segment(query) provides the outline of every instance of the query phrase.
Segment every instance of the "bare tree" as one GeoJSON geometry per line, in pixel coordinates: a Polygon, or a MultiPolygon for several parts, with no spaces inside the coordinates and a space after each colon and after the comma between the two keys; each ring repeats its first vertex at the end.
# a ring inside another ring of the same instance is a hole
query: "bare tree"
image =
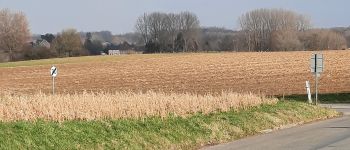
{"type": "Polygon", "coordinates": [[[273,51],[285,51],[298,50],[302,50],[302,44],[298,38],[296,31],[286,30],[280,30],[278,31],[273,31],[271,35],[270,44],[272,52],[273,51]]]}
{"type": "Polygon", "coordinates": [[[234,36],[232,35],[227,35],[220,41],[219,42],[219,46],[220,50],[227,51],[231,51],[235,49],[234,36]]]}
{"type": "Polygon", "coordinates": [[[344,36],[339,33],[334,32],[329,30],[327,35],[324,38],[326,41],[323,42],[327,43],[327,49],[330,50],[335,50],[346,49],[347,45],[347,42],[344,36]]]}
{"type": "Polygon", "coordinates": [[[298,15],[297,18],[297,31],[305,31],[309,29],[311,29],[311,20],[309,16],[303,15],[298,15]]]}
{"type": "Polygon", "coordinates": [[[198,41],[199,35],[199,29],[200,23],[197,16],[195,14],[188,12],[184,12],[180,13],[180,23],[179,21],[180,28],[180,32],[182,32],[184,36],[185,45],[184,47],[184,51],[193,50],[198,50],[198,45],[199,39],[198,41]]]}
{"type": "Polygon", "coordinates": [[[200,38],[201,50],[208,51],[242,51],[247,50],[247,46],[244,34],[244,32],[240,31],[235,31],[233,30],[220,27],[205,27],[200,29],[200,38]]]}
{"type": "Polygon", "coordinates": [[[326,29],[311,29],[313,30],[308,30],[305,32],[300,34],[299,37],[301,40],[305,48],[305,49],[314,50],[335,50],[344,49],[347,47],[347,43],[345,37],[339,33],[326,29]]]}
{"type": "Polygon", "coordinates": [[[154,12],[148,16],[148,25],[150,33],[150,35],[151,39],[155,41],[159,41],[162,33],[164,32],[165,28],[165,24],[164,19],[166,14],[158,12],[154,12]]]}
{"type": "Polygon", "coordinates": [[[22,49],[23,45],[27,42],[28,42],[30,36],[30,32],[28,26],[28,22],[24,13],[20,12],[12,12],[8,9],[4,9],[0,10],[0,48],[8,51],[10,56],[10,61],[13,60],[13,55],[14,51],[17,51],[22,49]]]}
{"type": "Polygon", "coordinates": [[[79,33],[74,29],[66,29],[59,33],[57,37],[54,41],[54,46],[57,51],[59,55],[64,56],[75,56],[83,54],[83,48],[79,33]]]}
{"type": "Polygon", "coordinates": [[[304,31],[310,27],[310,22],[308,18],[291,11],[280,9],[257,9],[242,15],[239,19],[239,23],[242,31],[244,31],[249,51],[256,50],[267,50],[271,49],[270,40],[272,32],[281,30],[298,31],[304,31]]]}
{"type": "Polygon", "coordinates": [[[350,30],[349,29],[344,32],[344,36],[346,39],[347,43],[347,47],[350,47],[350,30]]]}
{"type": "Polygon", "coordinates": [[[174,51],[173,52],[179,48],[179,46],[178,45],[176,49],[175,47],[175,44],[179,44],[179,39],[181,42],[181,38],[183,38],[183,34],[179,35],[179,28],[180,30],[179,23],[180,19],[179,15],[173,13],[169,13],[164,19],[165,25],[165,29],[166,35],[169,37],[165,38],[168,40],[166,41],[168,44],[170,49],[174,51]]]}
{"type": "Polygon", "coordinates": [[[137,19],[135,27],[136,31],[141,35],[145,45],[154,48],[159,48],[159,52],[171,52],[178,51],[178,48],[181,47],[183,51],[193,50],[197,50],[199,46],[198,34],[199,26],[199,21],[196,15],[192,13],[188,12],[183,12],[178,14],[170,13],[165,13],[156,12],[149,14],[144,14],[137,19]],[[176,43],[181,43],[179,37],[184,40],[184,46],[177,46],[176,43]]]}
{"type": "Polygon", "coordinates": [[[138,32],[141,36],[143,40],[144,44],[146,44],[150,38],[150,34],[148,28],[149,28],[148,25],[149,25],[148,20],[148,16],[146,13],[144,14],[138,18],[135,26],[136,32],[138,32]]]}

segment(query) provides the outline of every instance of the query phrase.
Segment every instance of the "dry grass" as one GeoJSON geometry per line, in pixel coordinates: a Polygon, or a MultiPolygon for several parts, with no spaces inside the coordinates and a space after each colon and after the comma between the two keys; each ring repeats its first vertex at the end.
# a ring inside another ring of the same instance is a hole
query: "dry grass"
{"type": "Polygon", "coordinates": [[[172,94],[149,92],[144,93],[122,92],[124,93],[118,92],[114,94],[104,93],[85,93],[79,94],[48,95],[41,93],[32,95],[22,96],[7,94],[0,95],[0,120],[3,121],[28,120],[34,120],[39,119],[60,121],[69,120],[86,120],[126,118],[140,118],[152,116],[160,116],[164,117],[170,114],[173,114],[179,116],[186,116],[197,112],[208,113],[218,111],[226,111],[230,109],[246,108],[266,103],[272,104],[277,102],[277,99],[273,98],[267,98],[263,96],[258,96],[251,94],[240,94],[229,92],[222,92],[222,94],[214,96],[210,94],[203,95],[185,94],[172,94]]]}
{"type": "MultiPolygon", "coordinates": [[[[48,94],[51,90],[51,78],[49,74],[50,64],[56,64],[59,70],[59,74],[56,80],[57,90],[58,93],[82,93],[84,90],[98,92],[100,91],[109,92],[130,90],[137,91],[161,90],[166,92],[187,93],[185,92],[198,93],[219,93],[223,90],[238,92],[250,92],[257,93],[261,92],[270,95],[274,95],[305,94],[305,81],[310,80],[313,86],[314,78],[310,72],[309,67],[309,60],[313,52],[254,52],[250,53],[221,53],[175,54],[130,55],[123,56],[89,57],[57,59],[4,64],[0,64],[0,85],[0,90],[7,89],[11,92],[18,93],[36,93],[40,90],[48,94]],[[1,67],[5,65],[23,66],[30,65],[26,67],[13,67],[7,68],[1,67]]],[[[319,89],[321,93],[327,93],[350,92],[350,51],[323,51],[325,59],[325,71],[321,76],[319,89]]]]}

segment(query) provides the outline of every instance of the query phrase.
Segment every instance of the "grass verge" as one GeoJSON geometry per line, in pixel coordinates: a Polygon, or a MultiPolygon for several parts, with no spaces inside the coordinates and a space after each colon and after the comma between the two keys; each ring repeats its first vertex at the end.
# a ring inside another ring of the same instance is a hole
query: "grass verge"
{"type": "Polygon", "coordinates": [[[193,149],[198,148],[204,145],[219,143],[229,141],[251,135],[257,134],[264,129],[277,128],[283,125],[301,122],[306,122],[333,117],[339,115],[334,111],[295,101],[281,101],[273,105],[266,104],[248,109],[244,109],[206,114],[198,113],[192,116],[184,117],[169,116],[165,118],[157,117],[151,117],[143,119],[124,119],[110,120],[88,121],[66,121],[62,122],[46,121],[41,120],[37,121],[28,121],[4,122],[0,123],[0,149],[101,149],[193,149]]]}
{"type": "MultiPolygon", "coordinates": [[[[321,103],[326,103],[324,104],[331,103],[350,103],[350,93],[330,93],[326,94],[319,94],[318,99],[320,104],[321,103]]],[[[293,100],[306,102],[308,98],[307,99],[307,95],[291,95],[289,96],[285,96],[285,99],[288,100],[293,100]]],[[[314,101],[314,94],[312,98],[314,101]]],[[[281,100],[281,97],[280,98],[281,100]]]]}

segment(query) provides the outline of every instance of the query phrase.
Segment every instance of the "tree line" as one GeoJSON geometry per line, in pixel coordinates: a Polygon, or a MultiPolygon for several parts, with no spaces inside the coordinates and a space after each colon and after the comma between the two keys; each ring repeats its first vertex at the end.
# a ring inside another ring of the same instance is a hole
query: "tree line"
{"type": "Polygon", "coordinates": [[[303,50],[326,50],[347,49],[347,42],[343,34],[329,29],[314,29],[311,25],[311,18],[293,11],[282,9],[257,9],[241,15],[242,16],[237,20],[241,30],[235,31],[215,27],[207,28],[200,27],[198,18],[195,14],[188,12],[184,12],[177,14],[156,12],[149,14],[144,14],[139,17],[136,23],[136,33],[140,34],[144,44],[146,52],[176,52],[199,51],[280,51],[303,50]]]}
{"type": "Polygon", "coordinates": [[[315,50],[338,49],[344,49],[347,47],[346,42],[344,36],[340,34],[330,30],[324,29],[311,29],[311,23],[310,18],[292,11],[281,9],[258,9],[244,14],[239,18],[239,22],[243,36],[246,45],[245,49],[249,51],[277,51],[300,50],[315,50]]]}
{"type": "Polygon", "coordinates": [[[293,11],[282,9],[258,9],[242,14],[237,21],[240,29],[236,31],[223,28],[211,27],[201,27],[200,22],[196,14],[190,12],[170,13],[155,12],[151,13],[145,13],[139,16],[135,23],[135,32],[122,35],[112,35],[109,31],[81,33],[74,29],[64,29],[62,32],[55,34],[48,33],[40,36],[39,40],[30,42],[31,38],[28,22],[24,13],[20,12],[15,12],[8,9],[0,9],[0,61],[6,61],[6,56],[9,61],[15,60],[38,59],[56,57],[66,57],[88,55],[98,55],[110,49],[117,49],[119,48],[130,49],[130,48],[148,53],[187,52],[210,51],[280,51],[303,50],[317,50],[346,49],[350,43],[350,28],[317,29],[312,27],[310,18],[304,15],[293,11]]]}
{"type": "Polygon", "coordinates": [[[135,26],[136,30],[141,36],[143,43],[145,46],[145,53],[162,52],[181,52],[194,51],[198,50],[198,44],[199,42],[198,35],[200,27],[200,23],[197,16],[191,12],[171,13],[167,13],[156,12],[149,14],[144,14],[138,18],[135,26]]]}

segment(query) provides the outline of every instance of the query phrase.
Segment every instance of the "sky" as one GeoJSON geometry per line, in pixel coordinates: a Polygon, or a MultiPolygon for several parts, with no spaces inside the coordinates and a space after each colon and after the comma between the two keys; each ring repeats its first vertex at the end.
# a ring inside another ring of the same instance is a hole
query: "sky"
{"type": "Polygon", "coordinates": [[[259,8],[282,8],[295,11],[299,13],[307,15],[311,18],[313,26],[322,28],[343,26],[344,27],[350,26],[350,17],[347,16],[350,14],[350,1],[344,0],[252,0],[0,0],[0,8],[8,8],[15,11],[21,11],[25,13],[29,22],[31,32],[35,34],[56,33],[68,28],[74,28],[80,31],[97,31],[108,30],[115,34],[121,34],[135,31],[134,26],[137,18],[144,13],[150,13],[155,11],[164,12],[171,12],[175,13],[183,11],[189,11],[194,13],[198,16],[202,26],[206,27],[210,26],[223,27],[235,30],[239,29],[237,21],[241,15],[249,11],[259,8]]]}

